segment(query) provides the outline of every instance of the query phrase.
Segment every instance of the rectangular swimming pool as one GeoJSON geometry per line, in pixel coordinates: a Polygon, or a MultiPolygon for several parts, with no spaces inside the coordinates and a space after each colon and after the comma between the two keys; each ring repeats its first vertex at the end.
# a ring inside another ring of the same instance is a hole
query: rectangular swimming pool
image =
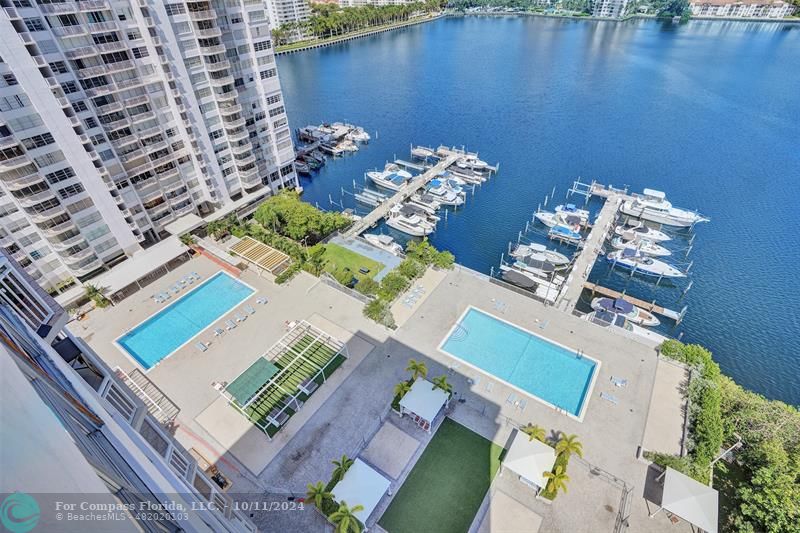
{"type": "Polygon", "coordinates": [[[224,272],[220,271],[163,309],[142,322],[129,332],[116,340],[117,345],[148,370],[174,352],[254,293],[254,289],[224,272]]]}
{"type": "Polygon", "coordinates": [[[582,419],[587,398],[600,364],[599,361],[577,353],[475,308],[470,307],[453,327],[438,348],[449,355],[493,376],[522,391],[532,395],[544,403],[564,410],[575,418],[582,419]]]}

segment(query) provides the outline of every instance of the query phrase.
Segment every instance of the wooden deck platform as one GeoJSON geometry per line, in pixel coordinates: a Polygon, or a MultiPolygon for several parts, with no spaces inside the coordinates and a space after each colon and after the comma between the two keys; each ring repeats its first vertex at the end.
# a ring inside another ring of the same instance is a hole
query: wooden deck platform
{"type": "Polygon", "coordinates": [[[597,294],[612,298],[621,298],[638,307],[671,319],[676,321],[680,321],[683,315],[683,311],[679,312],[658,305],[653,302],[649,302],[627,295],[615,290],[593,283],[587,281],[583,283],[583,287],[597,294]]]}

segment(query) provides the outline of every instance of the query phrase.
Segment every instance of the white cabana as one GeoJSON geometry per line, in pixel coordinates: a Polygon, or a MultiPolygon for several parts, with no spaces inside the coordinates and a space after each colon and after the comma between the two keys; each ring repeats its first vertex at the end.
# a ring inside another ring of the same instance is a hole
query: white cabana
{"type": "Polygon", "coordinates": [[[661,508],[650,516],[652,517],[662,509],[666,510],[694,525],[707,533],[718,533],[718,491],[683,474],[671,468],[667,467],[663,475],[663,491],[661,508]]]}
{"type": "Polygon", "coordinates": [[[343,479],[336,484],[333,489],[334,500],[338,503],[345,502],[351,508],[357,505],[364,506],[363,510],[353,513],[364,525],[390,486],[390,481],[361,460],[356,458],[353,463],[344,475],[343,479]]]}
{"type": "Polygon", "coordinates": [[[429,432],[436,417],[449,399],[449,395],[444,391],[425,379],[418,378],[411,387],[409,391],[402,397],[399,403],[401,410],[401,414],[409,414],[415,421],[422,428],[429,432]]]}
{"type": "Polygon", "coordinates": [[[542,489],[548,484],[543,472],[552,472],[556,458],[556,452],[552,447],[536,439],[530,440],[529,436],[518,430],[502,463],[503,468],[511,471],[520,476],[520,480],[525,483],[542,489]]]}

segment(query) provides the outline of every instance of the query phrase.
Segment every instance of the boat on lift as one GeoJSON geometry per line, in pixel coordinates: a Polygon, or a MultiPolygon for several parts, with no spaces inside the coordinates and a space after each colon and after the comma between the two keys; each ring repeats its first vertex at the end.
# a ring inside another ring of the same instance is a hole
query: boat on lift
{"type": "Polygon", "coordinates": [[[295,161],[294,167],[295,166],[296,173],[303,175],[309,175],[311,174],[311,170],[309,166],[309,165],[304,162],[300,161],[295,161]]]}
{"type": "Polygon", "coordinates": [[[413,177],[410,173],[402,169],[396,164],[390,163],[385,166],[384,171],[370,171],[365,174],[375,185],[381,188],[391,190],[396,192],[401,190],[408,182],[413,177]]]}
{"type": "Polygon", "coordinates": [[[351,131],[346,134],[345,138],[354,142],[365,144],[369,142],[371,138],[369,134],[360,126],[350,126],[352,127],[351,131]]]}
{"type": "Polygon", "coordinates": [[[437,179],[432,179],[426,192],[442,205],[461,206],[464,202],[464,196],[453,190],[443,182],[437,179]]]}
{"type": "Polygon", "coordinates": [[[597,310],[586,315],[586,319],[592,323],[606,328],[622,330],[631,334],[647,338],[658,343],[665,341],[666,337],[635,324],[634,324],[623,315],[605,310],[597,310]]]}
{"type": "Polygon", "coordinates": [[[397,230],[412,236],[426,236],[430,234],[434,231],[434,226],[428,222],[424,220],[418,215],[400,204],[397,204],[390,209],[386,221],[387,225],[397,230]]]}
{"type": "Polygon", "coordinates": [[[644,189],[642,194],[622,203],[620,210],[623,214],[669,226],[684,227],[689,227],[701,222],[709,222],[709,218],[701,215],[695,211],[674,207],[666,198],[664,192],[651,189],[644,189]]]}
{"type": "Polygon", "coordinates": [[[548,233],[549,238],[576,245],[583,241],[583,237],[581,234],[570,227],[563,224],[558,224],[551,228],[548,233]]]}
{"type": "Polygon", "coordinates": [[[419,159],[438,158],[438,157],[434,150],[423,146],[420,146],[411,148],[411,155],[414,157],[419,159]]]}
{"type": "Polygon", "coordinates": [[[622,298],[596,297],[591,302],[591,306],[594,311],[606,311],[618,314],[623,316],[630,322],[644,326],[658,326],[660,323],[659,319],[652,313],[634,305],[626,300],[622,298]]]}
{"type": "Polygon", "coordinates": [[[424,209],[428,213],[432,215],[435,214],[441,205],[431,194],[421,194],[417,193],[408,199],[408,203],[424,209]]]}
{"type": "Polygon", "coordinates": [[[646,276],[663,278],[682,278],[687,275],[666,262],[650,257],[635,249],[631,248],[625,248],[607,254],[606,259],[615,265],[635,272],[646,276]]]}
{"type": "Polygon", "coordinates": [[[540,244],[533,243],[529,244],[517,244],[513,251],[511,252],[511,256],[518,260],[522,260],[528,257],[549,262],[556,266],[567,265],[571,262],[567,256],[554,250],[550,250],[540,244]]]}
{"type": "Polygon", "coordinates": [[[660,242],[665,241],[670,241],[671,237],[665,233],[644,224],[644,223],[640,221],[632,224],[621,225],[615,227],[615,234],[621,236],[625,236],[625,234],[631,234],[631,238],[638,237],[660,242]]]}
{"type": "Polygon", "coordinates": [[[389,252],[398,256],[403,256],[403,249],[401,245],[394,240],[391,236],[383,234],[363,234],[363,238],[368,242],[374,246],[389,252]]]}
{"type": "Polygon", "coordinates": [[[456,161],[456,167],[485,172],[489,171],[489,165],[484,161],[478,158],[476,154],[467,153],[456,161]]]}
{"type": "Polygon", "coordinates": [[[547,211],[539,209],[534,215],[534,219],[551,228],[558,225],[564,225],[575,228],[580,228],[586,221],[581,219],[579,216],[556,212],[547,211]]]}
{"type": "Polygon", "coordinates": [[[619,250],[627,248],[632,248],[641,252],[644,254],[652,256],[663,257],[669,256],[673,253],[668,249],[652,241],[645,239],[634,238],[629,240],[624,236],[616,236],[611,241],[611,246],[616,249],[619,250]]]}
{"type": "Polygon", "coordinates": [[[554,210],[556,214],[560,214],[566,216],[579,217],[581,225],[587,225],[590,215],[589,211],[587,210],[577,208],[574,204],[564,204],[556,206],[554,210]]]}

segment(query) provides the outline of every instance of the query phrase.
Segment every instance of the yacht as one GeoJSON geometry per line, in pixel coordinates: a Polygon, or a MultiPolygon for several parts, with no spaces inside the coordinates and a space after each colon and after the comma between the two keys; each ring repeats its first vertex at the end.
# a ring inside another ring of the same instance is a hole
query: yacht
{"type": "Polygon", "coordinates": [[[354,127],[350,132],[345,135],[345,138],[352,141],[365,144],[369,142],[371,138],[369,134],[361,127],[354,127]]]}
{"type": "Polygon", "coordinates": [[[388,190],[397,191],[401,190],[412,177],[412,175],[395,164],[391,163],[386,165],[384,171],[371,171],[366,173],[367,177],[377,186],[388,190]]]}
{"type": "Polygon", "coordinates": [[[476,172],[466,169],[459,169],[457,170],[452,168],[447,171],[447,174],[451,175],[460,179],[464,182],[473,185],[479,185],[483,183],[487,180],[486,176],[480,173],[476,172]]]}
{"type": "Polygon", "coordinates": [[[529,244],[518,244],[511,253],[512,257],[518,260],[522,260],[529,257],[541,260],[547,261],[556,266],[567,265],[570,263],[570,259],[565,255],[554,250],[548,250],[545,246],[534,243],[529,244]]]}
{"type": "Polygon", "coordinates": [[[403,206],[406,211],[416,214],[428,222],[435,225],[441,218],[434,213],[431,213],[427,207],[423,206],[419,206],[412,202],[406,202],[403,206]]]}
{"type": "Polygon", "coordinates": [[[596,311],[606,311],[618,314],[623,316],[630,322],[644,326],[657,326],[661,323],[653,314],[632,304],[623,298],[617,298],[599,297],[593,299],[591,303],[592,309],[596,311]]]}
{"type": "Polygon", "coordinates": [[[412,236],[425,236],[430,234],[434,231],[434,226],[421,218],[420,216],[397,203],[390,211],[386,220],[387,225],[397,230],[412,236]]]}
{"type": "Polygon", "coordinates": [[[512,266],[520,271],[529,272],[536,275],[548,278],[558,271],[563,270],[569,266],[567,265],[563,265],[557,266],[545,260],[529,256],[514,262],[512,266]]]}
{"type": "Polygon", "coordinates": [[[586,221],[575,215],[569,215],[565,213],[545,211],[540,209],[534,214],[534,218],[546,226],[551,228],[558,225],[565,225],[573,227],[579,226],[586,223],[586,221]]]}
{"type": "Polygon", "coordinates": [[[589,219],[590,214],[588,210],[579,209],[573,204],[565,204],[556,206],[554,210],[556,214],[560,214],[566,216],[578,217],[580,219],[580,223],[583,225],[587,224],[589,219]]]}
{"type": "Polygon", "coordinates": [[[309,167],[306,163],[299,161],[295,161],[295,170],[296,170],[298,174],[306,175],[310,175],[311,171],[309,167]]]}
{"type": "Polygon", "coordinates": [[[708,222],[710,219],[690,210],[674,207],[665,197],[665,193],[651,189],[644,189],[643,194],[623,203],[620,208],[621,212],[627,215],[669,226],[688,227],[700,222],[708,222]]]}
{"type": "Polygon", "coordinates": [[[468,153],[463,156],[457,160],[456,165],[457,167],[462,168],[480,171],[484,172],[489,170],[489,166],[485,161],[478,159],[477,154],[470,154],[468,153]]]}
{"type": "Polygon", "coordinates": [[[382,234],[364,234],[363,237],[369,243],[376,247],[387,251],[398,256],[403,256],[403,249],[401,245],[396,242],[391,236],[382,234]]]}
{"type": "Polygon", "coordinates": [[[423,209],[428,213],[432,215],[435,214],[441,205],[432,195],[425,193],[418,193],[409,198],[408,203],[419,207],[423,209]]]}
{"type": "Polygon", "coordinates": [[[551,228],[548,234],[550,238],[573,244],[578,244],[583,240],[583,236],[578,232],[567,226],[562,224],[558,224],[551,228]]]}
{"type": "Polygon", "coordinates": [[[636,223],[617,226],[615,228],[615,235],[624,236],[627,234],[631,234],[631,238],[636,237],[645,238],[652,241],[662,242],[663,241],[670,241],[671,237],[665,233],[645,225],[642,221],[636,223]]]}
{"type": "Polygon", "coordinates": [[[667,338],[661,335],[634,324],[623,315],[604,310],[590,312],[585,318],[595,324],[605,328],[619,329],[638,336],[645,337],[657,343],[663,342],[667,338]]]}
{"type": "Polygon", "coordinates": [[[634,271],[640,274],[653,277],[680,278],[686,277],[686,274],[680,271],[673,266],[667,263],[648,256],[632,248],[625,248],[610,253],[606,255],[607,260],[617,266],[634,271]]]}
{"type": "Polygon", "coordinates": [[[463,192],[461,195],[453,190],[444,183],[436,179],[430,181],[430,185],[426,193],[434,198],[439,204],[444,205],[461,206],[464,202],[463,192]]]}
{"type": "Polygon", "coordinates": [[[436,158],[438,157],[435,152],[435,151],[429,148],[424,147],[420,146],[421,147],[415,147],[411,149],[411,155],[414,157],[419,159],[436,158]]]}
{"type": "Polygon", "coordinates": [[[635,239],[628,239],[624,236],[617,236],[611,240],[612,247],[618,250],[628,248],[632,248],[641,252],[646,255],[664,257],[669,256],[673,253],[666,248],[652,241],[645,239],[633,238],[635,239]]]}

